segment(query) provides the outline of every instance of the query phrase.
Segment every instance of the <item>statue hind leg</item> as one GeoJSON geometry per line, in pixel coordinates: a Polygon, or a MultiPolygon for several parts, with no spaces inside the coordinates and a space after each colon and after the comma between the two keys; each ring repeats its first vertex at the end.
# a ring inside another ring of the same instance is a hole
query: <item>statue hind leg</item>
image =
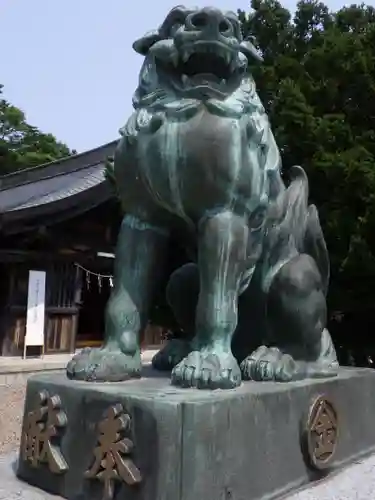
{"type": "Polygon", "coordinates": [[[127,214],[123,220],[118,238],[114,275],[114,287],[106,308],[105,319],[105,339],[104,346],[99,349],[86,349],[74,356],[67,366],[67,374],[69,378],[90,381],[119,381],[140,376],[142,366],[140,353],[139,334],[146,322],[153,293],[163,269],[163,261],[168,241],[168,233],[162,228],[140,220],[127,214]]]}
{"type": "Polygon", "coordinates": [[[299,254],[283,265],[273,279],[269,289],[267,301],[267,321],[271,336],[274,340],[272,347],[261,346],[242,362],[241,368],[244,379],[287,381],[308,378],[335,376],[338,370],[338,362],[331,337],[326,327],[326,302],[324,284],[315,261],[312,257],[306,254],[299,254]]]}
{"type": "Polygon", "coordinates": [[[199,273],[198,266],[193,263],[188,263],[179,268],[172,273],[168,283],[166,293],[167,301],[172,310],[177,321],[183,330],[183,336],[178,338],[172,338],[166,344],[153,358],[152,364],[155,369],[163,371],[171,371],[191,350],[191,341],[194,335],[195,327],[195,315],[198,299],[200,286],[199,283],[199,273]]]}
{"type": "Polygon", "coordinates": [[[326,296],[329,279],[329,259],[316,208],[312,205],[308,206],[308,182],[306,174],[301,167],[292,167],[291,172],[291,181],[287,189],[278,196],[273,205],[274,218],[268,230],[264,251],[260,287],[265,295],[266,312],[265,317],[268,333],[271,341],[269,346],[261,346],[242,362],[242,374],[245,379],[286,381],[314,377],[323,377],[337,375],[338,363],[331,337],[326,327],[326,296]]]}

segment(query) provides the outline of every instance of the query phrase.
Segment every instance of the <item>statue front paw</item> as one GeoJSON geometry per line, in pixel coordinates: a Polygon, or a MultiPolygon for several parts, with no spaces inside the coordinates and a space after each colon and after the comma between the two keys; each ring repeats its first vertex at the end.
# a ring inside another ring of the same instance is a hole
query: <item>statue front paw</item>
{"type": "Polygon", "coordinates": [[[68,364],[66,369],[67,377],[71,379],[95,382],[115,382],[127,380],[131,378],[139,378],[141,374],[142,365],[140,353],[130,356],[123,353],[119,350],[113,351],[105,348],[93,349],[87,348],[76,354],[68,364]]]}
{"type": "Polygon", "coordinates": [[[232,354],[227,352],[218,352],[206,349],[201,351],[193,351],[179,363],[175,367],[172,372],[172,384],[183,387],[194,387],[200,389],[232,389],[238,387],[241,383],[241,374],[240,369],[236,360],[232,354]]]}

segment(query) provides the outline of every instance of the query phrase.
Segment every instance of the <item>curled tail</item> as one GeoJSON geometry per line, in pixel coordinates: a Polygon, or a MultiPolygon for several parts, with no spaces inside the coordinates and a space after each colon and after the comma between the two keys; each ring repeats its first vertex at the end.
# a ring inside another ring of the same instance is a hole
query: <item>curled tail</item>
{"type": "Polygon", "coordinates": [[[307,177],[304,171],[301,167],[295,166],[290,169],[291,180],[288,188],[281,192],[275,201],[270,207],[266,239],[266,245],[268,257],[268,264],[272,267],[282,261],[287,261],[297,253],[302,251],[305,232],[306,222],[308,214],[308,182],[307,177]]]}
{"type": "Polygon", "coordinates": [[[320,223],[317,209],[315,205],[310,205],[308,208],[308,217],[306,227],[304,242],[304,251],[315,260],[321,276],[324,293],[327,294],[330,275],[330,268],[329,255],[320,223]]]}
{"type": "Polygon", "coordinates": [[[295,166],[290,169],[291,180],[288,187],[278,198],[270,209],[270,220],[266,238],[265,269],[267,276],[266,282],[270,283],[272,277],[290,258],[299,253],[305,253],[311,256],[315,261],[321,276],[324,292],[327,292],[329,277],[329,258],[316,207],[308,204],[309,189],[307,176],[304,170],[299,166],[295,166]]]}
{"type": "Polygon", "coordinates": [[[291,170],[293,178],[288,189],[289,193],[288,199],[289,211],[291,215],[289,225],[291,231],[295,236],[296,247],[299,252],[309,254],[315,261],[321,276],[323,289],[325,294],[327,293],[330,274],[330,268],[329,257],[316,206],[312,204],[308,206],[308,198],[309,194],[308,185],[308,179],[303,169],[295,166],[291,170]]]}

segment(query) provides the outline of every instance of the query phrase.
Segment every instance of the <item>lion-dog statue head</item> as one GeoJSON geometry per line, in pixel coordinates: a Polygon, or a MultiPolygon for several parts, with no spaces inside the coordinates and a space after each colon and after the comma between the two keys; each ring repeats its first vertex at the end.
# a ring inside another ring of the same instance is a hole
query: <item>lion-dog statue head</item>
{"type": "Polygon", "coordinates": [[[169,12],[159,29],[148,33],[133,43],[133,47],[135,51],[145,56],[145,62],[140,74],[139,85],[133,101],[136,108],[176,99],[196,99],[203,100],[216,99],[222,101],[238,91],[245,82],[250,62],[263,60],[251,42],[243,40],[238,17],[233,11],[224,13],[213,7],[189,9],[179,5],[169,12]]]}

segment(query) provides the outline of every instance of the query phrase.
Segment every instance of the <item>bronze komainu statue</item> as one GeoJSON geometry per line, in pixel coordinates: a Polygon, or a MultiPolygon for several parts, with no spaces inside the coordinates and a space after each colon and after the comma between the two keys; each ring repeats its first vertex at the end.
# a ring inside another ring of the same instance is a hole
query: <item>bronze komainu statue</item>
{"type": "Polygon", "coordinates": [[[152,360],[155,367],[172,369],[172,383],[185,387],[212,388],[232,388],[238,386],[242,379],[287,381],[310,377],[323,377],[337,374],[338,363],[330,335],[326,328],[326,295],[329,276],[329,259],[316,208],[308,203],[308,181],[301,167],[290,168],[290,182],[285,186],[280,174],[281,160],[265,111],[257,94],[250,68],[260,57],[252,44],[242,39],[239,20],[233,12],[224,13],[214,8],[190,9],[179,6],[171,10],[160,27],[134,43],[134,49],[145,57],[133,101],[135,110],[125,126],[114,159],[114,176],[125,214],[119,233],[114,276],[114,288],[107,306],[105,341],[103,348],[84,350],[73,358],[66,369],[70,378],[95,381],[118,381],[141,375],[139,335],[147,320],[153,295],[165,267],[166,251],[170,234],[177,231],[192,251],[193,262],[172,273],[167,291],[168,299],[186,334],[186,340],[173,340],[152,360]]]}

